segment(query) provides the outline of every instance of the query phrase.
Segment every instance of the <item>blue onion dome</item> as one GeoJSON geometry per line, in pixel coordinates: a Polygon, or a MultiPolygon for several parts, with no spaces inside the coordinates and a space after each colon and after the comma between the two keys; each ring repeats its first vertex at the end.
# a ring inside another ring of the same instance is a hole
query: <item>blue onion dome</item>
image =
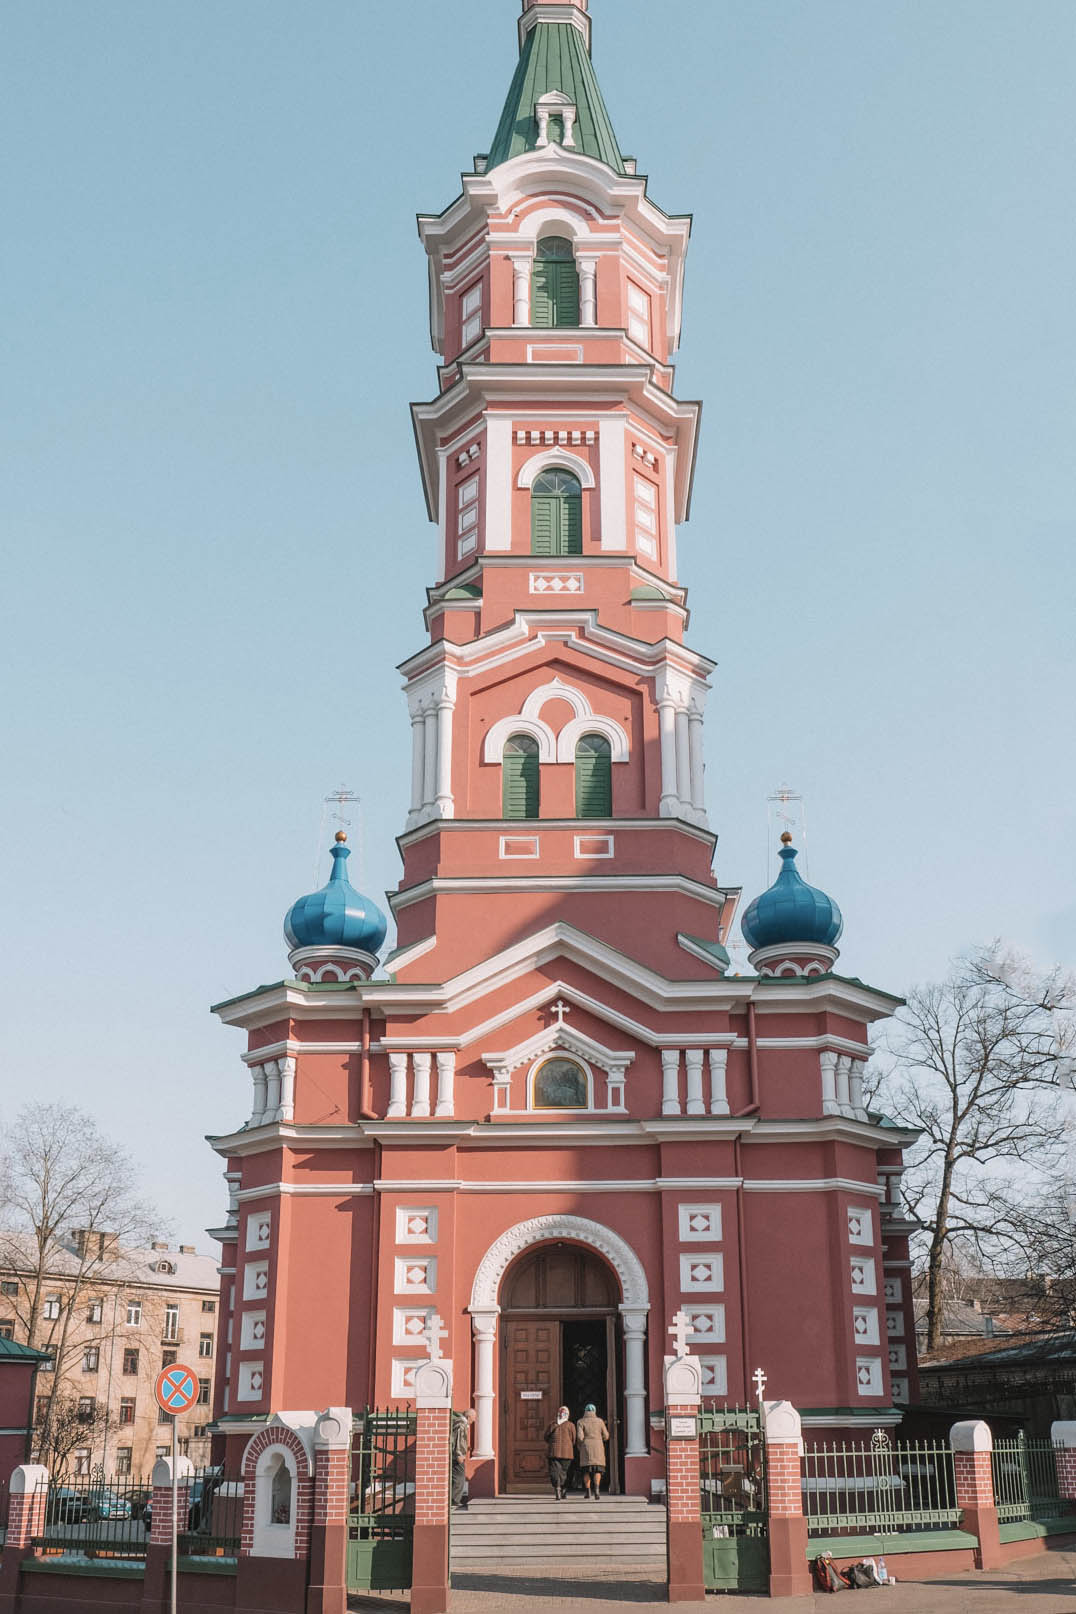
{"type": "Polygon", "coordinates": [[[346,835],[340,832],[332,849],[333,867],[328,883],[316,892],[300,897],[287,913],[284,923],[285,937],[292,949],[311,947],[342,947],[375,955],[384,941],[387,929],[387,919],[376,904],[356,890],[347,879],[346,863],[351,854],[346,844],[346,835]]]}
{"type": "Polygon", "coordinates": [[[828,895],[806,883],[795,867],[796,850],[791,844],[791,837],[787,832],[781,836],[782,844],[779,855],[783,864],[774,884],[751,902],[741,922],[742,933],[752,951],[773,946],[811,944],[834,947],[843,929],[843,919],[838,905],[828,895]]]}

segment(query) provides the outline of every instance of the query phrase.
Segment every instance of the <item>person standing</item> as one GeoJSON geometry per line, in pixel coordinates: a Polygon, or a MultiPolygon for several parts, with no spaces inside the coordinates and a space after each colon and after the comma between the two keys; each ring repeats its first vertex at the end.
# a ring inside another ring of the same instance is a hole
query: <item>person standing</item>
{"type": "Polygon", "coordinates": [[[594,1403],[588,1403],[582,1416],[577,1425],[577,1459],[583,1478],[585,1496],[590,1499],[599,1500],[601,1478],[606,1466],[606,1444],[609,1439],[609,1431],[605,1423],[597,1414],[594,1403]]]}
{"type": "Polygon", "coordinates": [[[470,1408],[466,1413],[453,1415],[451,1454],[451,1500],[453,1508],[467,1508],[467,1501],[463,1498],[466,1482],[466,1461],[469,1454],[471,1434],[471,1427],[475,1420],[476,1414],[470,1408]]]}
{"type": "Polygon", "coordinates": [[[558,1409],[556,1421],[547,1428],[545,1436],[548,1447],[548,1462],[549,1478],[557,1500],[562,1500],[565,1496],[568,1472],[575,1453],[576,1439],[576,1427],[570,1420],[569,1407],[563,1406],[558,1409]]]}

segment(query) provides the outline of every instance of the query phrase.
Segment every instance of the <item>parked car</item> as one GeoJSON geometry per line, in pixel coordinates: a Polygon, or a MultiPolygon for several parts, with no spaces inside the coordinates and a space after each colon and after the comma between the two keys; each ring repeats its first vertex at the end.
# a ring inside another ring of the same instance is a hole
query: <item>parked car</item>
{"type": "Polygon", "coordinates": [[[92,1520],[119,1519],[130,1519],[132,1515],[131,1503],[127,1497],[120,1495],[106,1487],[95,1487],[85,1494],[84,1505],[86,1518],[92,1520]]]}
{"type": "Polygon", "coordinates": [[[47,1523],[76,1524],[83,1522],[85,1515],[85,1493],[69,1487],[52,1487],[49,1492],[46,1510],[47,1523]]]}

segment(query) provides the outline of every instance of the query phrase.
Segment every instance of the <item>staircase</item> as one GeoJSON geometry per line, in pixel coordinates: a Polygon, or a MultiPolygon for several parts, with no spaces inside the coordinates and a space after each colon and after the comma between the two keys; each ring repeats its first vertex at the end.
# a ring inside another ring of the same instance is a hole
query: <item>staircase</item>
{"type": "Polygon", "coordinates": [[[550,1493],[545,1496],[515,1496],[471,1500],[468,1509],[453,1511],[451,1527],[451,1568],[453,1572],[511,1574],[520,1570],[540,1568],[550,1573],[574,1572],[588,1576],[628,1569],[663,1579],[666,1569],[666,1510],[640,1497],[604,1496],[595,1504],[576,1492],[560,1503],[550,1493]]]}

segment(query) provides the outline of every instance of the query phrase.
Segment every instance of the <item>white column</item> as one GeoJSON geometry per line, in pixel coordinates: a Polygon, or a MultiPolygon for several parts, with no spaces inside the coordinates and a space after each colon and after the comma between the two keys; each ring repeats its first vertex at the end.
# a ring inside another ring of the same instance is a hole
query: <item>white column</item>
{"type": "Polygon", "coordinates": [[[437,786],[437,731],[438,719],[436,703],[432,701],[424,705],[424,724],[425,728],[424,755],[423,809],[431,808],[435,802],[437,786]]]}
{"type": "Polygon", "coordinates": [[[265,1122],[272,1122],[279,1119],[280,1094],[281,1086],[280,1067],[278,1061],[267,1061],[265,1066],[266,1080],[266,1105],[264,1117],[265,1122]]]}
{"type": "Polygon", "coordinates": [[[406,1115],[406,1099],[408,1055],[404,1052],[389,1052],[390,1080],[390,1098],[387,1113],[388,1118],[406,1115]]]}
{"type": "Polygon", "coordinates": [[[250,1123],[253,1127],[262,1124],[265,1118],[267,1083],[266,1071],[262,1065],[251,1066],[251,1073],[253,1080],[253,1104],[250,1123]]]}
{"type": "Polygon", "coordinates": [[[625,1456],[632,1457],[648,1455],[645,1413],[645,1359],[646,1311],[620,1306],[623,1323],[625,1351],[625,1429],[626,1437],[625,1456]]]}
{"type": "Polygon", "coordinates": [[[580,287],[580,322],[582,327],[592,327],[597,324],[596,295],[596,284],[597,262],[592,258],[578,258],[577,263],[580,287]]]}
{"type": "Polygon", "coordinates": [[[710,1114],[728,1116],[730,1112],[726,1085],[728,1052],[728,1048],[712,1048],[709,1052],[710,1084],[710,1114]]]}
{"type": "Polygon", "coordinates": [[[454,1079],[456,1055],[454,1051],[437,1052],[436,1059],[438,1080],[436,1116],[454,1116],[454,1079]]]}
{"type": "Polygon", "coordinates": [[[437,734],[436,803],[438,815],[443,818],[454,817],[454,803],[451,790],[452,736],[453,701],[447,692],[442,692],[438,697],[436,710],[437,734]]]}
{"type": "Polygon", "coordinates": [[[412,1116],[430,1116],[430,1089],[431,1053],[417,1050],[413,1055],[413,1093],[411,1111],[412,1116]]]}
{"type": "Polygon", "coordinates": [[[675,729],[677,782],[676,791],[680,809],[688,808],[691,797],[691,780],[688,713],[686,707],[678,707],[675,714],[675,729]]]}
{"type": "Polygon", "coordinates": [[[688,1049],[685,1053],[687,1102],[685,1111],[690,1115],[700,1115],[705,1113],[702,1079],[703,1061],[703,1049],[688,1049]]]}
{"type": "Polygon", "coordinates": [[[294,1117],[294,1103],[296,1060],[290,1056],[279,1061],[281,1078],[280,1099],[280,1119],[284,1121],[291,1121],[294,1117]]]}
{"type": "Polygon", "coordinates": [[[702,713],[694,702],[688,711],[689,735],[689,757],[692,805],[701,819],[705,820],[705,803],[703,741],[703,722],[702,713]]]}
{"type": "Polygon", "coordinates": [[[527,327],[530,323],[530,299],[531,259],[527,256],[513,255],[511,260],[513,271],[513,321],[516,326],[527,327]]]}
{"type": "Polygon", "coordinates": [[[412,747],[411,800],[409,823],[417,819],[422,810],[425,772],[425,723],[421,708],[416,708],[411,713],[412,747]]]}
{"type": "Polygon", "coordinates": [[[833,1050],[822,1050],[819,1055],[821,1071],[822,1099],[823,1115],[840,1114],[836,1090],[836,1069],[838,1056],[833,1050]]]}
{"type": "Polygon", "coordinates": [[[676,762],[675,707],[670,697],[659,700],[661,772],[662,791],[659,806],[659,816],[675,816],[678,804],[676,788],[676,762]]]}
{"type": "Polygon", "coordinates": [[[850,1104],[852,1112],[860,1119],[866,1119],[867,1114],[864,1102],[863,1087],[863,1063],[852,1055],[848,1055],[850,1104]]]}
{"type": "Polygon", "coordinates": [[[494,1352],[499,1308],[486,1311],[472,1313],[472,1324],[475,1341],[475,1405],[476,1417],[473,1456],[477,1458],[491,1458],[495,1455],[493,1446],[494,1424],[494,1352]]]}
{"type": "Polygon", "coordinates": [[[680,1114],[679,1075],[680,1052],[676,1049],[661,1049],[661,1056],[663,1079],[662,1114],[680,1114]]]}
{"type": "Polygon", "coordinates": [[[836,1070],[836,1096],[839,1113],[848,1117],[851,1113],[851,1100],[849,1080],[850,1074],[849,1070],[850,1060],[847,1056],[842,1055],[837,1057],[836,1070]]]}

